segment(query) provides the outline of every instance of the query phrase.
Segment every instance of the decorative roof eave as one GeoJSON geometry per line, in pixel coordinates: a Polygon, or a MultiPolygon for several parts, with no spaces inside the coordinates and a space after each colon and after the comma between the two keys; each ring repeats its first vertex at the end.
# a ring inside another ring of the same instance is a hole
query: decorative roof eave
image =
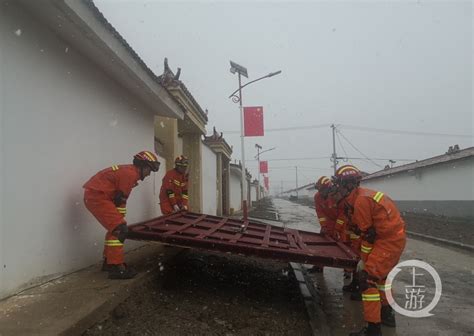
{"type": "Polygon", "coordinates": [[[223,154],[230,160],[233,151],[231,146],[227,143],[223,137],[223,133],[221,131],[220,135],[216,130],[214,126],[213,129],[213,134],[210,136],[205,136],[204,139],[204,143],[210,147],[214,152],[223,154]]]}
{"type": "Polygon", "coordinates": [[[164,59],[164,73],[158,77],[160,83],[176,100],[182,107],[190,118],[202,132],[202,134],[206,134],[205,127],[208,121],[207,112],[204,111],[183,82],[178,79],[181,73],[181,69],[179,67],[176,74],[169,68],[167,58],[164,59]]]}
{"type": "MultiPolygon", "coordinates": [[[[239,173],[240,175],[242,171],[242,167],[241,164],[230,163],[231,172],[232,170],[236,171],[235,170],[239,171],[239,173]]],[[[246,168],[246,178],[249,182],[252,177],[252,176],[248,170],[246,168]]]]}

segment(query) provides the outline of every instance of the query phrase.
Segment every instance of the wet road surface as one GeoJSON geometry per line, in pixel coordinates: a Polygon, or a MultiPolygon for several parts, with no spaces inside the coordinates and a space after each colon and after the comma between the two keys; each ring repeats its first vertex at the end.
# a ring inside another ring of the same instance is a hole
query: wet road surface
{"type": "MultiPolygon", "coordinates": [[[[412,239],[408,239],[407,245],[400,261],[416,259],[424,261],[433,266],[440,276],[443,288],[441,299],[436,307],[432,311],[433,316],[421,318],[409,318],[396,313],[397,329],[383,327],[383,335],[398,335],[474,335],[474,260],[474,256],[468,252],[412,239]]],[[[323,300],[324,309],[332,331],[332,336],[346,335],[351,331],[359,330],[363,325],[362,306],[361,302],[350,301],[349,294],[342,293],[343,279],[343,271],[339,269],[325,268],[323,274],[311,274],[311,278],[319,289],[323,300]]],[[[314,209],[282,199],[275,199],[274,204],[285,226],[297,229],[312,231],[320,231],[314,209]]],[[[403,307],[406,301],[405,294],[408,286],[412,285],[412,277],[404,267],[402,272],[395,278],[394,285],[395,299],[399,305],[403,307]]],[[[430,302],[434,295],[434,282],[429,275],[418,278],[421,282],[416,284],[425,286],[425,306],[430,302]]]]}

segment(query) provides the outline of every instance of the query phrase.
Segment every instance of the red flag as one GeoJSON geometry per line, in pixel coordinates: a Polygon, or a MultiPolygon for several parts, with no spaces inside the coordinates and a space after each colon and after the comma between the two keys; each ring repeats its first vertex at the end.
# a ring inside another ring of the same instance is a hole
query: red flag
{"type": "Polygon", "coordinates": [[[269,190],[269,178],[268,176],[264,176],[264,185],[267,191],[269,190]]]}
{"type": "Polygon", "coordinates": [[[254,107],[244,107],[244,136],[264,136],[263,111],[263,107],[259,106],[254,107]]]}
{"type": "Polygon", "coordinates": [[[268,172],[268,161],[260,161],[260,173],[263,174],[267,174],[268,172]]]}

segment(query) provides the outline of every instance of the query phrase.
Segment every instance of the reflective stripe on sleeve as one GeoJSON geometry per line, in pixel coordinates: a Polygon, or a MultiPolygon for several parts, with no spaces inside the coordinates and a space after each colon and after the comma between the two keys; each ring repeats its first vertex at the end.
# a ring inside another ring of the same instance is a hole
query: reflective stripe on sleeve
{"type": "Polygon", "coordinates": [[[385,194],[381,192],[377,192],[373,198],[378,204],[382,198],[384,195],[385,194]]]}

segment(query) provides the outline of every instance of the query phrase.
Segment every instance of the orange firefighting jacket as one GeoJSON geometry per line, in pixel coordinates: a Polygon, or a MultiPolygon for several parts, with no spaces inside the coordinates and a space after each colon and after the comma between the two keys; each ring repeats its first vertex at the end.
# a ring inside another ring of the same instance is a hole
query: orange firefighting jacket
{"type": "Polygon", "coordinates": [[[188,206],[188,178],[187,174],[180,174],[176,169],[172,169],[167,172],[162,181],[162,185],[160,191],[160,202],[163,203],[169,202],[173,206],[177,204],[179,206],[188,206]]]}
{"type": "Polygon", "coordinates": [[[106,199],[113,200],[116,192],[121,191],[126,199],[130,194],[132,189],[137,186],[140,179],[140,174],[139,169],[135,166],[130,164],[128,165],[116,165],[102,170],[91,178],[84,184],[83,188],[96,191],[103,193],[106,199]]]}
{"type": "Polygon", "coordinates": [[[394,202],[387,196],[383,193],[360,187],[351,192],[346,202],[353,208],[351,219],[354,224],[359,228],[362,233],[367,232],[372,227],[376,230],[376,238],[388,240],[397,239],[402,235],[405,235],[405,224],[394,202]]]}
{"type": "Polygon", "coordinates": [[[396,265],[405,246],[406,241],[405,224],[394,202],[387,196],[383,193],[359,187],[351,192],[346,201],[350,208],[352,208],[351,220],[361,232],[362,239],[361,246],[361,259],[365,261],[365,269],[372,275],[382,278],[396,265]],[[375,231],[374,242],[369,238],[371,229],[375,231]]]}
{"type": "Polygon", "coordinates": [[[130,164],[128,165],[113,165],[113,166],[102,170],[95,175],[86,182],[83,187],[87,190],[93,192],[88,192],[88,197],[93,197],[96,199],[102,199],[114,202],[114,199],[118,192],[122,192],[121,202],[120,204],[116,204],[118,212],[125,217],[126,213],[126,203],[132,189],[137,186],[140,179],[140,170],[135,166],[130,164]]]}
{"type": "Polygon", "coordinates": [[[318,191],[314,197],[314,201],[316,213],[319,221],[323,230],[327,232],[333,236],[336,230],[339,236],[344,232],[345,217],[343,212],[343,208],[337,205],[334,199],[330,197],[324,199],[318,191]]]}

